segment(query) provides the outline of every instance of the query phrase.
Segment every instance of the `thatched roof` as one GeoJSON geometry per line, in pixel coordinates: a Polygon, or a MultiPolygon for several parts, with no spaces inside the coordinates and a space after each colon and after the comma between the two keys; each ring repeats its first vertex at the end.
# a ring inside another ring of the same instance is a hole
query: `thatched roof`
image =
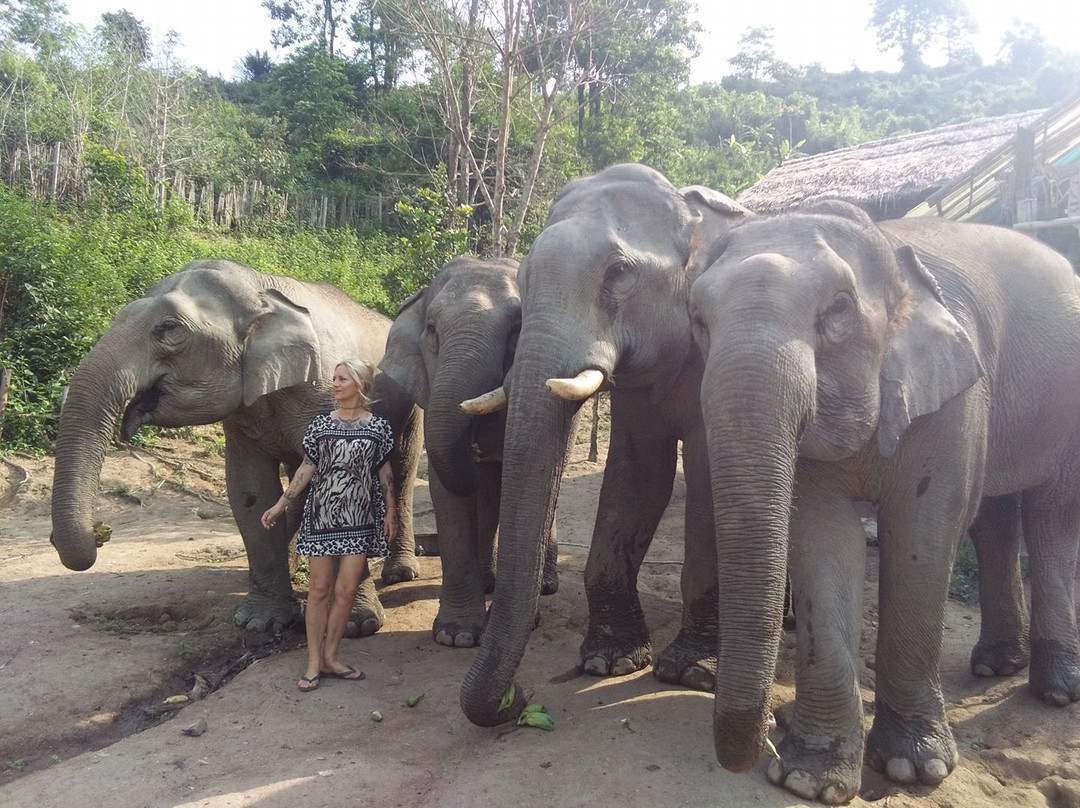
{"type": "Polygon", "coordinates": [[[1015,136],[1018,128],[1032,124],[1045,114],[1045,109],[966,122],[870,142],[826,153],[791,160],[775,168],[759,181],[738,196],[739,203],[757,212],[774,213],[817,198],[839,198],[863,207],[876,219],[900,216],[938,189],[956,179],[1015,136]]]}

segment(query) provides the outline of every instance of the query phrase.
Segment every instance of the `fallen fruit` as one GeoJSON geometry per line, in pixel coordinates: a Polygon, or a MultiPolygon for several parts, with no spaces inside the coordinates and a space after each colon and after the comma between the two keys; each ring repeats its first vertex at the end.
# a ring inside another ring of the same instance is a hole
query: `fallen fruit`
{"type": "Polygon", "coordinates": [[[510,707],[514,701],[516,693],[516,686],[512,681],[503,696],[498,706],[498,710],[502,711],[510,707]]]}
{"type": "Polygon", "coordinates": [[[420,701],[423,697],[424,694],[415,694],[409,696],[407,700],[407,706],[411,708],[415,707],[420,701]]]}
{"type": "Polygon", "coordinates": [[[371,713],[371,719],[376,722],[380,722],[384,719],[382,713],[378,710],[373,710],[371,713]]]}
{"type": "Polygon", "coordinates": [[[552,717],[545,712],[537,711],[531,712],[524,712],[519,715],[517,722],[518,726],[529,726],[548,731],[554,730],[554,723],[552,717]]]}

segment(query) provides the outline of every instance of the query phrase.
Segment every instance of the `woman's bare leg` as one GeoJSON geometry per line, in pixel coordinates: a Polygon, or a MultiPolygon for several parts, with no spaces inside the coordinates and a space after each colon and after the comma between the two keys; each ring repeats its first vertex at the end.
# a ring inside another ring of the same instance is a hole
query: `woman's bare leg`
{"type": "Polygon", "coordinates": [[[330,606],[325,639],[322,647],[321,670],[330,673],[340,673],[348,671],[351,666],[341,662],[338,658],[339,646],[349,619],[358,588],[366,568],[367,560],[365,555],[346,555],[340,557],[337,576],[333,591],[333,600],[330,606]]]}
{"type": "MultiPolygon", "coordinates": [[[[309,680],[315,679],[320,674],[328,622],[328,610],[330,593],[334,582],[334,572],[333,557],[320,557],[312,556],[308,562],[309,587],[305,615],[305,623],[307,646],[307,665],[304,676],[309,680]]],[[[314,689],[310,683],[299,682],[300,689],[314,689]]]]}

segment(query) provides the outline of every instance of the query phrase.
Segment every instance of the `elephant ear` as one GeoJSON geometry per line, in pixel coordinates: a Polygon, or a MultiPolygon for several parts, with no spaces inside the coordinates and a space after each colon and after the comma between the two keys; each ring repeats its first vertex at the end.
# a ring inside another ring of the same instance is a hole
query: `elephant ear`
{"type": "Polygon", "coordinates": [[[753,212],[721,193],[705,186],[693,185],[678,190],[680,195],[694,214],[693,228],[689,238],[689,247],[685,273],[689,279],[695,278],[715,261],[720,251],[720,236],[747,218],[753,216],[753,212]]]}
{"type": "Polygon", "coordinates": [[[277,289],[269,289],[259,295],[261,307],[246,336],[242,361],[243,398],[245,406],[249,406],[258,398],[273,391],[300,384],[317,382],[319,376],[320,360],[319,339],[313,327],[310,310],[291,301],[277,289]]]}
{"type": "Polygon", "coordinates": [[[909,246],[901,246],[895,252],[901,271],[906,278],[910,294],[906,307],[909,311],[890,341],[882,367],[880,380],[881,404],[878,431],[878,447],[883,456],[892,456],[903,433],[915,418],[937,411],[948,401],[971,387],[983,375],[984,370],[967,333],[945,306],[937,282],[909,246]]]}
{"type": "Polygon", "coordinates": [[[426,306],[425,301],[427,288],[425,287],[405,300],[400,307],[388,335],[385,354],[379,364],[380,370],[408,391],[419,407],[426,409],[429,396],[428,378],[421,351],[421,339],[425,328],[426,306]]]}

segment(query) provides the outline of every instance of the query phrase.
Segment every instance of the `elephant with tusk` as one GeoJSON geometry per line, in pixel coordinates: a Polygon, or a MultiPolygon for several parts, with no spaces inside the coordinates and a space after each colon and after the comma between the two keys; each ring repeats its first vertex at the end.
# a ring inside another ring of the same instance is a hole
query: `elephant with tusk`
{"type": "Polygon", "coordinates": [[[637,591],[637,572],[672,492],[680,440],[688,489],[682,626],[675,640],[656,658],[655,673],[663,680],[711,690],[715,657],[717,595],[710,491],[698,392],[701,368],[687,313],[688,273],[718,236],[750,213],[724,195],[697,186],[680,190],[646,165],[617,165],[565,185],[550,208],[548,222],[517,271],[523,317],[513,365],[506,381],[507,402],[499,533],[498,577],[483,641],[461,687],[461,705],[469,720],[488,727],[513,718],[521,708],[520,698],[500,705],[513,680],[535,619],[546,554],[545,538],[553,523],[560,484],[580,404],[599,389],[610,389],[612,421],[608,456],[585,578],[590,623],[580,649],[579,666],[593,675],[627,675],[653,663],[653,651],[637,591]]]}
{"type": "MultiPolygon", "coordinates": [[[[438,613],[432,628],[436,642],[451,647],[472,647],[479,642],[486,621],[485,592],[493,590],[495,578],[495,540],[500,508],[506,395],[500,385],[512,364],[521,321],[521,306],[517,283],[517,262],[508,259],[482,260],[464,255],[451,261],[439,271],[430,283],[402,305],[391,329],[380,369],[410,392],[425,411],[424,429],[429,468],[429,486],[436,517],[443,574],[438,613]]],[[[542,592],[549,595],[558,589],[554,527],[544,538],[545,553],[542,592]]]]}
{"type": "MultiPolygon", "coordinates": [[[[390,327],[389,319],[357,303],[337,287],[267,274],[224,260],[197,260],[156,284],[142,297],[126,305],[76,370],[59,424],[52,504],[52,541],[65,567],[85,571],[96,561],[93,510],[105,453],[118,420],[125,441],[144,423],[172,427],[222,422],[224,428],[226,479],[229,502],[248,555],[250,590],[233,619],[250,630],[272,630],[289,624],[297,616],[289,574],[288,546],[304,507],[299,499],[270,531],[261,527],[259,516],[281,496],[280,467],[291,476],[304,458],[300,439],[314,414],[331,408],[330,382],[336,363],[351,356],[380,359],[390,327]]],[[[389,420],[395,433],[394,472],[399,485],[400,534],[381,573],[386,582],[410,580],[419,573],[414,553],[411,500],[420,448],[421,415],[408,393],[387,377],[376,376],[375,410],[389,420]]],[[[369,575],[362,585],[353,616],[358,633],[369,634],[381,627],[384,616],[369,575]]]]}

